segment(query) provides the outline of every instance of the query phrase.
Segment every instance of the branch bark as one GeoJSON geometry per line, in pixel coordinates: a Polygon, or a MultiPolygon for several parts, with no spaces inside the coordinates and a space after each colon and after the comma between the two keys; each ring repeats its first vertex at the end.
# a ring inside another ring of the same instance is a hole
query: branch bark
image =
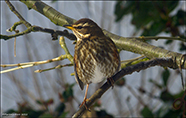
{"type": "MultiPolygon", "coordinates": [[[[137,38],[129,38],[121,37],[117,35],[111,33],[105,30],[103,30],[105,34],[111,38],[113,40],[117,47],[121,49],[139,54],[143,54],[147,57],[151,59],[156,58],[172,58],[174,64],[168,65],[168,67],[175,69],[181,66],[182,69],[186,69],[186,65],[185,60],[186,60],[186,56],[183,55],[179,53],[174,52],[157,47],[154,46],[136,39],[139,39],[137,38]]],[[[31,8],[37,11],[45,16],[51,20],[54,24],[62,26],[67,24],[71,24],[75,22],[76,20],[73,19],[62,14],[51,7],[44,3],[39,0],[35,1],[25,0],[21,0],[30,10],[31,8]]]]}

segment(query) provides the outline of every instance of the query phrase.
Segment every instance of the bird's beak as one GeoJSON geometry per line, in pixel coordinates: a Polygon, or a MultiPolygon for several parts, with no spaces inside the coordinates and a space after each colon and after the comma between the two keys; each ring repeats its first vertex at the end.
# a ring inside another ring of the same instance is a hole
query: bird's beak
{"type": "Polygon", "coordinates": [[[71,25],[63,25],[63,27],[65,27],[72,30],[75,28],[71,25]]]}

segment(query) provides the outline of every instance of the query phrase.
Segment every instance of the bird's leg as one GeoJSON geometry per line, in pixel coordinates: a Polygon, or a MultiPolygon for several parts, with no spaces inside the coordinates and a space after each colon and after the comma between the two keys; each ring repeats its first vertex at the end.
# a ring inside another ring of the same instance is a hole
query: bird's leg
{"type": "Polygon", "coordinates": [[[111,85],[113,90],[114,86],[114,81],[112,77],[108,78],[107,79],[107,83],[111,85]]]}
{"type": "Polygon", "coordinates": [[[88,109],[87,104],[86,106],[86,101],[88,101],[87,96],[89,84],[88,83],[86,89],[84,99],[82,103],[79,107],[80,109],[83,105],[84,104],[86,109],[88,109]]]}

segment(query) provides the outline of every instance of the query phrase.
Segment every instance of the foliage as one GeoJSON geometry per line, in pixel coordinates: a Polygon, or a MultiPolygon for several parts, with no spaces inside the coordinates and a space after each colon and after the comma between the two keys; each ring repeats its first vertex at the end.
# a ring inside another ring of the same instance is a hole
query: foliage
{"type": "MultiPolygon", "coordinates": [[[[148,1],[118,1],[116,4],[114,13],[116,17],[115,21],[117,22],[121,20],[124,16],[130,13],[133,17],[131,21],[131,23],[135,26],[137,30],[142,29],[143,29],[142,36],[153,36],[157,35],[162,32],[170,33],[173,37],[178,36],[184,38],[186,38],[185,31],[181,32],[179,28],[185,26],[186,21],[185,16],[186,16],[186,12],[180,9],[181,10],[178,10],[176,14],[170,15],[170,14],[177,6],[179,2],[180,1],[150,1],[146,0],[148,1]]],[[[181,41],[179,50],[182,51],[186,50],[185,47],[185,46],[181,41]]],[[[168,40],[165,44],[169,44],[173,42],[173,41],[168,40]]]]}
{"type": "MultiPolygon", "coordinates": [[[[179,2],[180,1],[151,1],[147,0],[145,1],[117,1],[114,13],[116,17],[115,21],[117,22],[119,21],[128,14],[132,14],[132,18],[131,23],[135,26],[137,31],[141,29],[142,29],[142,36],[153,36],[157,35],[162,32],[170,33],[173,36],[178,36],[184,38],[186,38],[185,31],[183,33],[180,31],[180,27],[186,26],[185,21],[186,12],[180,9],[174,14],[170,15],[170,14],[177,6],[179,2]]],[[[161,75],[163,83],[161,84],[160,84],[155,81],[151,79],[148,81],[150,82],[156,86],[157,88],[161,90],[160,96],[153,96],[149,93],[148,95],[150,96],[154,99],[159,99],[164,104],[159,109],[154,112],[148,106],[143,106],[145,107],[141,110],[141,114],[144,118],[151,117],[162,117],[164,118],[169,117],[182,118],[184,113],[185,115],[184,108],[185,102],[181,102],[177,103],[176,99],[182,101],[185,96],[184,92],[182,91],[175,95],[171,94],[167,87],[168,85],[168,81],[170,77],[170,72],[168,69],[163,71],[161,75]],[[176,109],[175,103],[176,104],[181,107],[178,109],[176,109]]],[[[180,41],[179,50],[181,51],[185,51],[186,47],[184,43],[180,41]]],[[[168,45],[174,42],[173,40],[167,40],[164,45],[168,45]]],[[[147,93],[144,89],[143,91],[144,94],[147,93]]]]}
{"type": "MultiPolygon", "coordinates": [[[[178,118],[182,118],[183,114],[185,113],[184,110],[184,105],[186,105],[186,103],[180,102],[185,96],[184,91],[180,91],[179,93],[175,94],[171,94],[171,93],[167,88],[168,83],[167,83],[170,78],[170,74],[169,70],[164,70],[161,75],[163,82],[162,84],[159,84],[155,82],[150,79],[150,82],[154,84],[157,88],[161,89],[161,91],[160,96],[152,96],[151,94],[147,94],[150,95],[148,96],[153,98],[151,99],[156,99],[160,100],[163,104],[157,111],[153,112],[152,111],[148,106],[143,106],[145,107],[141,110],[141,114],[144,118],[149,117],[159,117],[164,118],[171,117],[178,118]]],[[[148,92],[144,91],[143,91],[144,94],[148,92]]]]}
{"type": "Polygon", "coordinates": [[[163,31],[171,32],[172,34],[172,36],[178,36],[179,34],[177,27],[183,25],[184,25],[185,18],[186,12],[182,10],[179,10],[176,15],[171,16],[169,15],[174,9],[178,4],[179,1],[147,1],[149,2],[143,1],[144,2],[139,1],[133,2],[135,1],[127,1],[125,4],[124,1],[118,1],[115,7],[116,22],[120,20],[124,17],[124,15],[131,13],[133,16],[131,23],[132,22],[136,27],[138,31],[140,28],[144,28],[142,35],[147,36],[153,36],[163,31]]]}
{"type": "MultiPolygon", "coordinates": [[[[64,90],[63,92],[58,94],[59,98],[59,101],[56,102],[59,102],[54,111],[51,114],[51,110],[49,113],[49,106],[53,104],[54,102],[54,100],[53,99],[49,99],[45,101],[43,100],[36,100],[36,104],[43,108],[41,111],[41,109],[37,110],[29,106],[28,103],[18,103],[18,110],[12,109],[7,110],[4,114],[18,114],[16,115],[20,117],[23,116],[26,118],[53,118],[51,117],[60,118],[68,117],[67,116],[69,112],[70,111],[64,111],[66,110],[66,106],[65,103],[67,103],[73,100],[73,89],[72,89],[75,84],[70,84],[72,85],[66,84],[65,92],[64,90]]],[[[112,118],[113,116],[109,114],[104,109],[102,110],[95,110],[96,116],[101,117],[103,117],[112,118]]],[[[93,106],[93,108],[102,106],[100,102],[96,102],[93,106]]]]}

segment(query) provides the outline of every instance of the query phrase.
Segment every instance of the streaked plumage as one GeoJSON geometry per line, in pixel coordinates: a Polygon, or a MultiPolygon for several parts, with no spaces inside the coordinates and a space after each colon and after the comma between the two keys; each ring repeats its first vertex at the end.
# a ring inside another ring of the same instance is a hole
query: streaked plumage
{"type": "MultiPolygon", "coordinates": [[[[112,77],[119,69],[120,67],[120,58],[117,50],[115,45],[112,40],[108,37],[104,35],[103,31],[101,29],[96,23],[89,19],[85,18],[84,18],[71,25],[66,25],[67,28],[71,29],[77,38],[77,42],[75,46],[74,60],[74,64],[75,78],[81,89],[83,90],[85,84],[89,85],[91,83],[98,83],[104,80],[104,79],[112,77]]],[[[86,97],[85,95],[84,102],[85,102],[86,97]]]]}

